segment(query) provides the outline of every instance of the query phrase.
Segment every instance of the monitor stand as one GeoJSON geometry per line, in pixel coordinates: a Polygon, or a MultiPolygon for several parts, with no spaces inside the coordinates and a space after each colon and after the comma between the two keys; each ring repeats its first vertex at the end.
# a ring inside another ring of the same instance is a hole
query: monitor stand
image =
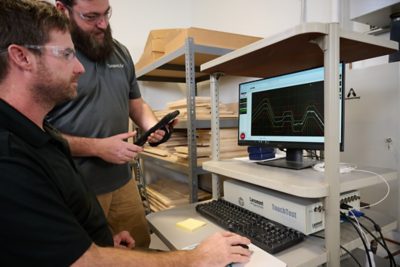
{"type": "Polygon", "coordinates": [[[298,170],[303,169],[310,167],[311,167],[317,163],[319,162],[317,161],[312,159],[306,158],[303,157],[303,150],[301,149],[287,149],[286,154],[286,158],[281,158],[270,160],[257,162],[257,164],[268,166],[285,168],[298,170]]]}

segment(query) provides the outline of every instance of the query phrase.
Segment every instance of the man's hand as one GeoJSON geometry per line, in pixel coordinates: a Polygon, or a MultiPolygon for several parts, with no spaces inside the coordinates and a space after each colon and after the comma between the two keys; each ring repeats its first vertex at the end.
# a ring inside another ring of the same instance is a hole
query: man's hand
{"type": "Polygon", "coordinates": [[[131,249],[134,248],[135,244],[135,241],[131,236],[128,231],[122,231],[114,236],[113,238],[114,242],[114,247],[119,248],[127,248],[131,249]]]}
{"type": "MultiPolygon", "coordinates": [[[[147,141],[150,143],[156,143],[160,142],[167,133],[163,130],[159,129],[160,130],[157,130],[148,137],[147,141]]],[[[178,123],[178,119],[175,119],[169,123],[166,127],[169,130],[167,131],[172,131],[174,126],[178,123]]]]}
{"type": "Polygon", "coordinates": [[[139,153],[143,151],[143,148],[135,145],[131,143],[126,142],[127,139],[135,136],[137,131],[133,131],[112,136],[107,138],[97,139],[96,145],[98,157],[102,158],[105,161],[116,164],[123,164],[129,162],[135,158],[139,153]]]}
{"type": "Polygon", "coordinates": [[[250,242],[250,240],[246,238],[230,232],[223,232],[221,233],[217,233],[211,236],[205,240],[201,243],[195,249],[189,252],[194,254],[195,263],[194,266],[208,267],[221,266],[225,266],[231,263],[244,263],[249,262],[252,252],[249,250],[237,244],[243,244],[248,245],[250,242]]]}

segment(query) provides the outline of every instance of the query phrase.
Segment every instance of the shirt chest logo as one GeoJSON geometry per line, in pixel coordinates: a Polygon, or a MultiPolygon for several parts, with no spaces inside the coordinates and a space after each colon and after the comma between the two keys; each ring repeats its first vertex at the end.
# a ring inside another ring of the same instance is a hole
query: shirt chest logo
{"type": "Polygon", "coordinates": [[[107,67],[110,69],[123,69],[124,67],[124,65],[122,64],[107,64],[107,67]]]}

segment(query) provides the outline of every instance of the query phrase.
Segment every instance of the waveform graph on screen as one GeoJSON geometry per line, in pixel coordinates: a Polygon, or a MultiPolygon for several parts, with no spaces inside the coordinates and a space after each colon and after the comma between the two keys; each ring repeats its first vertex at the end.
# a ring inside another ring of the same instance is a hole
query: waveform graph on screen
{"type": "Polygon", "coordinates": [[[251,126],[252,136],[308,136],[324,136],[324,102],[323,81],[311,83],[293,86],[278,90],[268,90],[260,92],[254,92],[252,96],[252,122],[251,126]]]}

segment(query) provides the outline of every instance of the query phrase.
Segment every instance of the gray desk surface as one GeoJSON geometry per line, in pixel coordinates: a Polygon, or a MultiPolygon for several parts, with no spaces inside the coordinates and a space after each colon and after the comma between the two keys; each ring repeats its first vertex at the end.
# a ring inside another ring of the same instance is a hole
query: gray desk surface
{"type": "MultiPolygon", "coordinates": [[[[153,230],[166,245],[173,250],[178,249],[183,249],[187,247],[198,243],[208,236],[223,229],[200,215],[195,210],[195,204],[190,204],[185,206],[149,214],[147,218],[153,230]],[[192,218],[204,221],[208,224],[192,232],[183,229],[176,226],[176,223],[184,220],[188,218],[192,218]]],[[[299,244],[274,255],[286,263],[288,267],[299,266],[317,266],[326,262],[327,255],[324,246],[324,240],[312,236],[308,236],[305,241],[299,244]]],[[[343,223],[341,227],[341,244],[347,249],[352,250],[362,245],[361,241],[354,229],[349,223],[343,223]]],[[[397,223],[394,219],[375,212],[371,210],[367,211],[368,216],[373,218],[382,228],[383,233],[397,228],[397,223]]],[[[365,220],[361,220],[367,227],[372,225],[365,220]]],[[[324,235],[321,231],[318,235],[324,235]]]]}

